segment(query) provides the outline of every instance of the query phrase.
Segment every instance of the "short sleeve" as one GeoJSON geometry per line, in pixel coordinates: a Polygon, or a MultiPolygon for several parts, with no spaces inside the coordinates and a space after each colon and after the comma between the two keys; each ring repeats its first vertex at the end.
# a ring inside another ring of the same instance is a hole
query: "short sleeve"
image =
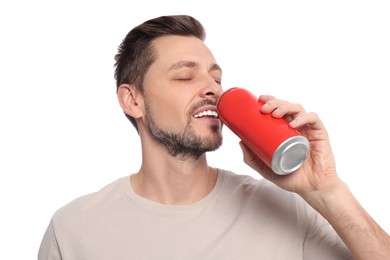
{"type": "Polygon", "coordinates": [[[325,220],[318,214],[315,218],[313,224],[307,233],[304,245],[303,259],[312,260],[312,259],[321,260],[346,260],[353,259],[351,254],[349,250],[329,223],[325,220]]]}
{"type": "Polygon", "coordinates": [[[53,222],[51,221],[45,233],[40,246],[38,254],[38,260],[60,260],[62,259],[57,241],[53,225],[53,222]]]}

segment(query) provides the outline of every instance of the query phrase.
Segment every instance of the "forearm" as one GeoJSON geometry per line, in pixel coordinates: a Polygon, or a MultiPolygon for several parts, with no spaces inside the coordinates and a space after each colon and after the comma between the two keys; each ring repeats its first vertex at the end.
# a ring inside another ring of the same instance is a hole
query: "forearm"
{"type": "Polygon", "coordinates": [[[333,227],[347,246],[351,251],[355,259],[368,259],[372,260],[381,259],[390,259],[390,237],[370,216],[358,202],[350,191],[346,184],[340,182],[340,184],[330,192],[326,193],[315,191],[302,197],[325,218],[333,227]]]}

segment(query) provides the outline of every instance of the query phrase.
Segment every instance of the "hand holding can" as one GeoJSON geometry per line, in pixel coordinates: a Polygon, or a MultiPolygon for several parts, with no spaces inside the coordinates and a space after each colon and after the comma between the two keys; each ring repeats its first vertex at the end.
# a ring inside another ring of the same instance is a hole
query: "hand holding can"
{"type": "Polygon", "coordinates": [[[264,114],[260,112],[261,107],[264,103],[246,89],[240,88],[231,88],[224,92],[218,100],[217,108],[221,121],[230,129],[261,159],[277,174],[282,175],[286,175],[296,170],[303,164],[307,157],[309,152],[309,141],[295,129],[290,127],[287,121],[282,118],[275,118],[270,114],[264,114]]]}

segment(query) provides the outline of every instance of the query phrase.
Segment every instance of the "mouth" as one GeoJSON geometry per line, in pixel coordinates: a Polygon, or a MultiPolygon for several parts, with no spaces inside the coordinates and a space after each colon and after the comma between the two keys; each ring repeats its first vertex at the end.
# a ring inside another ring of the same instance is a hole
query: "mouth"
{"type": "Polygon", "coordinates": [[[217,112],[218,111],[212,110],[204,110],[204,111],[194,114],[193,116],[196,118],[208,117],[219,118],[219,116],[217,112]]]}

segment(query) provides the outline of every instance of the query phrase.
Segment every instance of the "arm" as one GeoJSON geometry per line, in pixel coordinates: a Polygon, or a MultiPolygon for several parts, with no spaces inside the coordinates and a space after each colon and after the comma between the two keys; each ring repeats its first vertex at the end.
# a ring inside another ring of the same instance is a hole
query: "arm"
{"type": "Polygon", "coordinates": [[[270,113],[277,118],[284,118],[289,122],[290,126],[300,131],[310,141],[310,153],[307,159],[300,169],[291,174],[283,176],[274,174],[252,151],[242,143],[239,143],[243,149],[245,162],[264,177],[284,189],[297,193],[326,219],[333,227],[350,250],[355,259],[390,259],[390,237],[369,215],[358,202],[350,191],[347,185],[338,178],[334,159],[326,129],[317,115],[313,113],[306,113],[302,106],[275,99],[271,96],[261,96],[260,98],[265,104],[262,108],[262,113],[270,113]]]}
{"type": "Polygon", "coordinates": [[[303,196],[305,200],[323,216],[324,216],[333,227],[350,250],[355,259],[390,259],[390,237],[386,233],[370,216],[363,208],[355,198],[348,188],[346,184],[341,182],[332,192],[322,193],[321,191],[310,194],[306,194],[303,196]]]}

